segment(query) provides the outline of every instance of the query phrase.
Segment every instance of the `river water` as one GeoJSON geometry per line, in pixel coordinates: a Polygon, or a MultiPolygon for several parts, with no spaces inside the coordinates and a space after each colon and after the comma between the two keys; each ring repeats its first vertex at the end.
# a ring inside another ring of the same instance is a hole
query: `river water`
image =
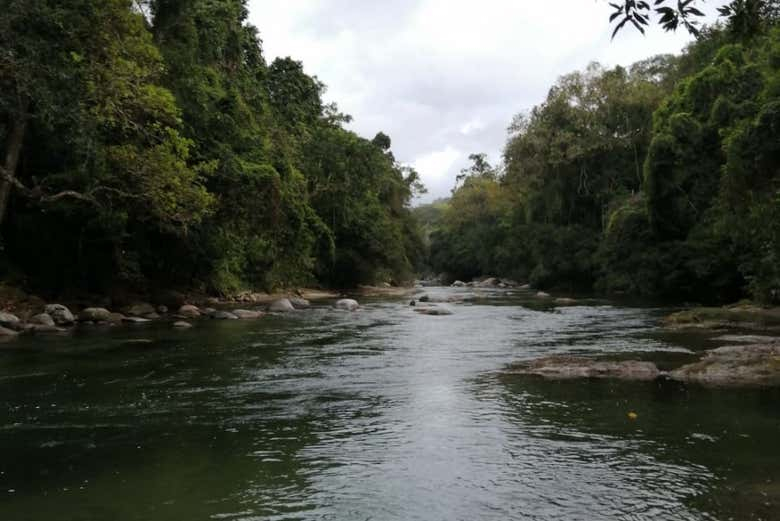
{"type": "Polygon", "coordinates": [[[602,381],[552,382],[500,373],[512,361],[554,353],[605,354],[654,360],[666,366],[689,359],[692,351],[713,345],[705,336],[672,336],[661,333],[656,324],[668,310],[619,306],[596,301],[573,307],[547,307],[532,298],[495,293],[468,304],[452,305],[454,316],[418,316],[400,299],[369,300],[358,313],[338,312],[325,304],[286,316],[270,316],[258,321],[198,322],[192,331],[174,331],[166,325],[80,332],[70,337],[24,339],[0,348],[0,521],[393,520],[645,520],[780,519],[780,392],[776,390],[709,390],[675,384],[602,381]]]}

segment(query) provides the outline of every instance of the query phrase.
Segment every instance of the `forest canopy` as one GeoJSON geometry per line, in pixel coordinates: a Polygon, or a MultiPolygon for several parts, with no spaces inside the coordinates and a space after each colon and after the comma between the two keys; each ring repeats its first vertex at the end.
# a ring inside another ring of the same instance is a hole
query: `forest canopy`
{"type": "Polygon", "coordinates": [[[0,173],[1,266],[29,285],[53,293],[75,290],[100,292],[118,288],[186,287],[226,295],[248,288],[271,289],[309,283],[340,285],[409,280],[422,253],[422,241],[408,206],[421,185],[416,172],[397,163],[390,150],[391,139],[382,133],[373,141],[358,136],[342,126],[350,119],[322,101],[324,84],[305,73],[302,64],[288,57],[266,63],[258,30],[247,23],[246,0],[72,0],[10,0],[0,21],[0,129],[5,147],[0,173]]]}

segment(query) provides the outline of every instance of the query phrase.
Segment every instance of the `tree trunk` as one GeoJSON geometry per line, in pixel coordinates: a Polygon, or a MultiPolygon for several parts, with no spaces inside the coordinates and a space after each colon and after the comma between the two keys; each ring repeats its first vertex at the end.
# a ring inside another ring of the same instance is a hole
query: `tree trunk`
{"type": "MultiPolygon", "coordinates": [[[[5,156],[3,166],[6,175],[15,177],[27,127],[28,116],[24,110],[21,113],[12,119],[5,151],[5,156]]],[[[12,188],[12,184],[10,180],[5,178],[0,178],[0,227],[6,214],[9,197],[12,188]]]]}

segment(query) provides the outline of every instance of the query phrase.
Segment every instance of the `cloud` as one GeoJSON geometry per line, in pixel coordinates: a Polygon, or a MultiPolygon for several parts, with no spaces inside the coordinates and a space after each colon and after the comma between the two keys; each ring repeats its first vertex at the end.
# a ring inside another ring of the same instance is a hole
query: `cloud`
{"type": "MultiPolygon", "coordinates": [[[[249,0],[250,21],[260,29],[268,59],[288,55],[303,61],[306,71],[319,77],[328,87],[325,99],[338,102],[341,110],[355,116],[351,128],[369,138],[381,130],[392,137],[394,154],[400,161],[416,166],[429,190],[426,201],[449,195],[459,170],[466,166],[468,154],[484,152],[494,161],[499,161],[506,137],[506,130],[514,115],[540,103],[558,76],[586,67],[593,60],[609,65],[627,64],[656,54],[677,52],[691,39],[684,33],[668,34],[654,27],[646,38],[628,29],[612,41],[608,19],[611,9],[606,1],[564,0],[549,1],[513,0],[396,0],[382,3],[348,0],[249,0]]],[[[712,1],[706,4],[708,15],[725,2],[712,1]]]]}

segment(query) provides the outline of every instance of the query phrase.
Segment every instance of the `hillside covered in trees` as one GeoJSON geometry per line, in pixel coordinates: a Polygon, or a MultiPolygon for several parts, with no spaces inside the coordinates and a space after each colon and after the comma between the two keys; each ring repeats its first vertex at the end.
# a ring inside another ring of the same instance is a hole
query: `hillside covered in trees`
{"type": "Polygon", "coordinates": [[[554,85],[543,103],[513,119],[501,166],[490,166],[482,155],[472,155],[473,165],[465,170],[449,202],[418,210],[430,231],[430,265],[435,270],[463,280],[493,273],[529,281],[537,287],[706,302],[732,301],[748,296],[767,303],[780,297],[780,35],[774,14],[747,24],[735,16],[722,25],[702,31],[681,56],[660,56],[627,67],[606,68],[594,63],[587,70],[566,75],[554,85]]]}
{"type": "Polygon", "coordinates": [[[416,172],[397,163],[390,150],[390,138],[381,133],[369,141],[342,127],[350,119],[322,101],[324,84],[304,73],[302,64],[288,58],[266,63],[258,30],[247,23],[247,0],[68,0],[9,0],[0,21],[0,134],[5,145],[0,174],[1,269],[5,280],[51,294],[76,291],[107,292],[121,287],[142,291],[161,286],[195,289],[225,295],[247,288],[270,289],[317,282],[336,287],[365,283],[409,280],[422,253],[421,236],[408,208],[414,193],[422,189],[416,172]]]}

